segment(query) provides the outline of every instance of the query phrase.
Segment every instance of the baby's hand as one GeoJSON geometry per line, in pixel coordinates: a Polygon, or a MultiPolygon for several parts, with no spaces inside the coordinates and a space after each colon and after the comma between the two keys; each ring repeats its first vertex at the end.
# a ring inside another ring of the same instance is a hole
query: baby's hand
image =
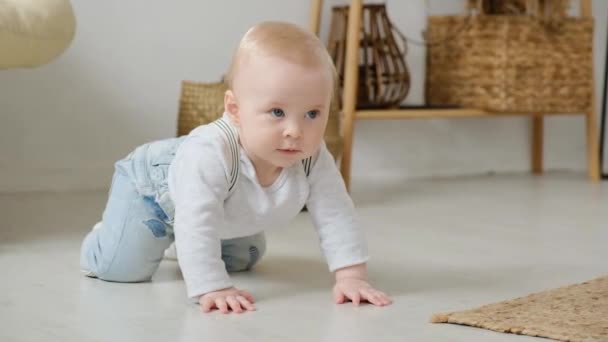
{"type": "Polygon", "coordinates": [[[231,287],[226,289],[210,292],[204,295],[199,298],[199,303],[203,312],[207,313],[211,311],[215,308],[225,314],[230,313],[231,310],[236,313],[241,313],[245,311],[255,311],[253,304],[255,301],[252,295],[248,292],[231,287]]]}
{"type": "Polygon", "coordinates": [[[336,281],[333,291],[334,298],[337,304],[342,304],[348,299],[353,302],[354,305],[358,306],[361,301],[365,301],[378,306],[383,306],[391,304],[392,300],[383,292],[375,289],[367,282],[363,280],[355,278],[344,278],[336,281]]]}

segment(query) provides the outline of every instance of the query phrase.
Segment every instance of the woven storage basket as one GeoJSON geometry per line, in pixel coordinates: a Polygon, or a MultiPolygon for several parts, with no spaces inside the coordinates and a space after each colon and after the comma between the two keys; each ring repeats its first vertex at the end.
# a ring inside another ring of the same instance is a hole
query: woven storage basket
{"type": "Polygon", "coordinates": [[[486,14],[527,14],[535,12],[547,18],[550,18],[555,16],[562,17],[566,14],[571,1],[572,0],[538,0],[533,2],[529,0],[467,0],[467,6],[471,9],[480,9],[486,14]]]}
{"type": "Polygon", "coordinates": [[[540,16],[526,15],[482,15],[468,16],[437,16],[429,18],[427,37],[429,41],[443,42],[430,45],[427,54],[427,103],[431,105],[455,105],[501,112],[579,112],[587,110],[591,103],[591,94],[593,21],[589,18],[553,17],[549,20],[540,16]]]}
{"type": "MultiPolygon", "coordinates": [[[[179,107],[177,131],[178,136],[185,135],[198,126],[212,122],[222,116],[224,111],[224,94],[227,89],[226,83],[221,82],[211,83],[207,83],[188,81],[182,81],[181,88],[181,95],[179,103],[179,107]]],[[[337,159],[342,150],[342,138],[340,134],[340,113],[336,102],[333,100],[330,110],[330,115],[325,135],[325,142],[331,154],[337,159]]]]}

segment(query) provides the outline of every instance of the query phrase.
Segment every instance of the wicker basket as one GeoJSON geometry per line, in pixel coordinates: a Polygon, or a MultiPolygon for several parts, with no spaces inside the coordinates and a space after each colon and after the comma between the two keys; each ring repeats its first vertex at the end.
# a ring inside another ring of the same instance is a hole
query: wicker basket
{"type": "Polygon", "coordinates": [[[542,16],[546,18],[561,17],[566,16],[571,0],[485,0],[468,0],[468,5],[469,9],[474,9],[481,10],[483,13],[493,15],[514,15],[533,14],[542,16]]]}
{"type": "Polygon", "coordinates": [[[177,131],[178,136],[185,135],[198,126],[212,122],[222,116],[224,112],[224,94],[227,89],[226,84],[222,82],[210,83],[205,83],[189,81],[182,81],[181,88],[181,95],[179,103],[179,107],[177,131]]]}
{"type": "MultiPolygon", "coordinates": [[[[185,135],[198,126],[212,122],[222,116],[224,111],[224,94],[227,89],[226,84],[222,82],[210,83],[205,83],[189,81],[182,81],[181,88],[181,95],[179,103],[179,107],[177,131],[178,136],[185,135]]],[[[331,154],[337,159],[341,153],[342,149],[342,138],[340,132],[340,112],[337,103],[334,101],[331,106],[329,119],[325,135],[325,142],[331,154]]]]}
{"type": "Polygon", "coordinates": [[[540,16],[524,15],[483,15],[430,17],[427,36],[430,41],[441,41],[441,44],[430,45],[427,54],[427,103],[431,105],[453,105],[477,108],[501,112],[579,112],[587,110],[591,104],[591,94],[593,21],[589,18],[553,17],[549,20],[540,16]]]}

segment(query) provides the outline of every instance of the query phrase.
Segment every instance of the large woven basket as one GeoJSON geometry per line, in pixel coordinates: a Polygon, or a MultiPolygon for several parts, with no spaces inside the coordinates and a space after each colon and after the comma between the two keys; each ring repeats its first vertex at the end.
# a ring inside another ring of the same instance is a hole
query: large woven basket
{"type": "Polygon", "coordinates": [[[592,19],[571,17],[553,18],[549,21],[537,16],[527,15],[476,15],[472,16],[435,16],[429,18],[427,37],[430,41],[443,42],[430,45],[427,54],[427,103],[431,105],[453,105],[477,108],[501,112],[579,112],[587,110],[591,104],[592,49],[593,27],[592,19]]]}
{"type": "MultiPolygon", "coordinates": [[[[224,94],[227,89],[226,83],[220,82],[208,83],[189,81],[182,81],[179,105],[177,132],[178,136],[185,135],[198,126],[212,122],[222,116],[224,111],[224,94]]],[[[325,135],[325,141],[328,148],[331,153],[336,159],[340,156],[342,149],[342,138],[340,132],[340,112],[336,102],[334,100],[331,106],[330,115],[325,135]]]]}
{"type": "Polygon", "coordinates": [[[474,9],[481,10],[483,13],[493,15],[500,14],[504,15],[508,14],[512,15],[521,14],[532,14],[539,15],[546,18],[562,17],[566,15],[572,0],[467,0],[467,7],[470,9],[474,9]]]}

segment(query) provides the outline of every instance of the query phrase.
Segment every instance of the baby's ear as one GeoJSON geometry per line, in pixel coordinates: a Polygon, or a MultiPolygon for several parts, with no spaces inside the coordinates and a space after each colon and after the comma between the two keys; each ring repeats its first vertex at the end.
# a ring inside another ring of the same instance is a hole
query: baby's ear
{"type": "Polygon", "coordinates": [[[238,125],[239,121],[239,117],[238,114],[239,110],[238,105],[236,99],[232,90],[227,90],[225,93],[224,99],[224,103],[225,111],[229,116],[231,120],[233,123],[238,125]]]}

